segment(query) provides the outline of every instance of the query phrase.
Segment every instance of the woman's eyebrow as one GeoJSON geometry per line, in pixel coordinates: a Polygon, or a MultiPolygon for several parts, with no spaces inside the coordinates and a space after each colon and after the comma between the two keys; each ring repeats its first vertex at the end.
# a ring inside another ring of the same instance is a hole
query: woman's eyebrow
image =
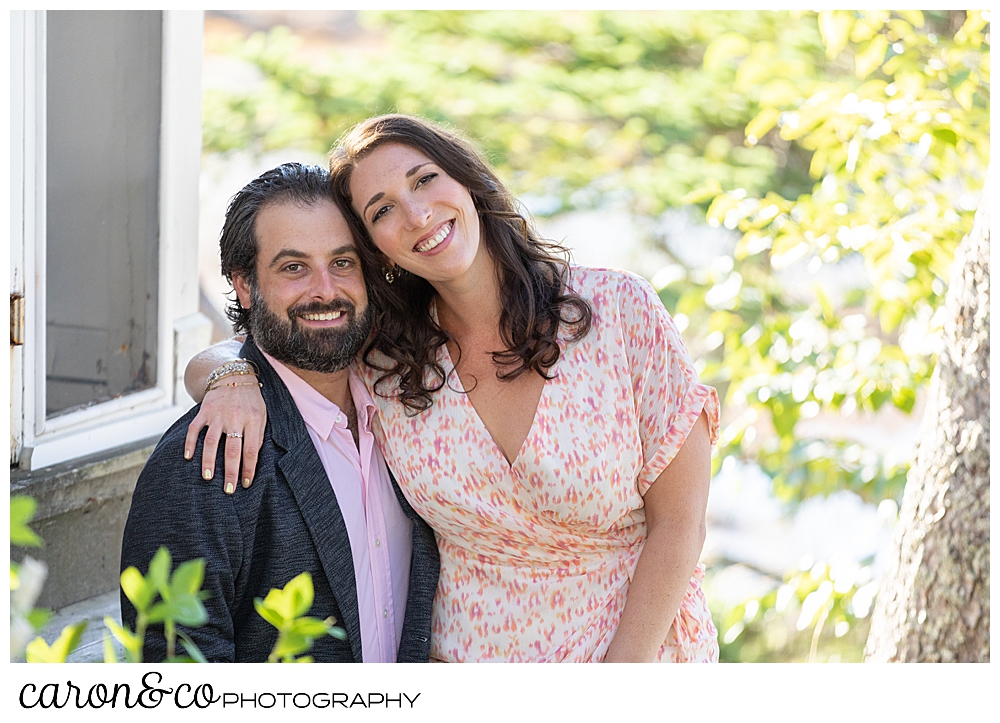
{"type": "MultiPolygon", "coordinates": [[[[365,206],[362,212],[362,216],[366,213],[368,208],[374,203],[384,197],[384,192],[379,192],[374,195],[365,206]]],[[[415,166],[407,171],[405,174],[405,178],[410,178],[415,174],[423,167],[430,164],[430,162],[425,162],[415,166]]]]}

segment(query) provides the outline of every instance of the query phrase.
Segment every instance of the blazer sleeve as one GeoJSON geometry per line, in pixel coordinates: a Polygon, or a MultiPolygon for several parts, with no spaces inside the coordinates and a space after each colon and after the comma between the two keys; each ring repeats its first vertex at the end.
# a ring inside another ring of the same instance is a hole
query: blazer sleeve
{"type": "MultiPolygon", "coordinates": [[[[189,635],[207,659],[214,662],[233,662],[235,655],[233,611],[236,605],[237,575],[241,568],[243,549],[241,528],[233,497],[221,492],[222,452],[218,456],[219,463],[214,480],[205,482],[200,476],[199,463],[202,457],[203,432],[191,461],[183,459],[183,444],[188,422],[195,415],[193,410],[168,430],[143,468],[134,492],[122,543],[121,570],[133,565],[143,574],[147,573],[150,560],[160,546],[166,546],[171,555],[173,569],[182,562],[198,558],[205,559],[205,573],[202,588],[209,595],[203,602],[208,614],[207,624],[196,628],[177,627],[189,635]]],[[[160,662],[166,658],[166,642],[162,624],[147,629],[143,652],[143,662],[160,662]]],[[[121,596],[122,621],[134,632],[137,612],[122,591],[121,596]]],[[[179,639],[174,654],[186,655],[179,639]]]]}

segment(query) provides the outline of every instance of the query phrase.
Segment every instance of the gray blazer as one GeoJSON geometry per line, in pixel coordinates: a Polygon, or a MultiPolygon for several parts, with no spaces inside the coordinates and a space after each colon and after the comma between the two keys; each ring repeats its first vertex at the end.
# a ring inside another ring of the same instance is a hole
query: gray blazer
{"type": "MultiPolygon", "coordinates": [[[[213,481],[204,481],[199,473],[204,431],[191,461],[182,458],[186,429],[199,408],[192,408],[163,435],[137,481],[123,539],[121,569],[134,565],[144,574],[157,547],[167,545],[175,564],[201,556],[207,562],[203,587],[211,595],[204,603],[208,613],[207,625],[186,631],[209,660],[224,662],[264,662],[272,649],[278,632],[255,612],[252,601],[306,570],[312,574],[315,596],[309,615],[323,619],[332,615],[347,634],[347,642],[326,636],[315,641],[310,653],[317,662],[358,662],[362,660],[360,626],[353,561],[347,530],[334,492],[303,421],[283,382],[250,339],[240,353],[258,366],[268,420],[252,488],[225,495],[220,490],[224,463],[221,445],[213,481]]],[[[431,610],[439,573],[439,558],[433,532],[409,505],[393,478],[393,487],[404,513],[413,521],[412,558],[402,636],[397,656],[398,662],[428,662],[430,645],[431,610]]],[[[162,626],[145,637],[144,660],[151,663],[166,658],[162,626]]],[[[121,595],[122,620],[134,629],[136,612],[129,601],[121,595]]]]}

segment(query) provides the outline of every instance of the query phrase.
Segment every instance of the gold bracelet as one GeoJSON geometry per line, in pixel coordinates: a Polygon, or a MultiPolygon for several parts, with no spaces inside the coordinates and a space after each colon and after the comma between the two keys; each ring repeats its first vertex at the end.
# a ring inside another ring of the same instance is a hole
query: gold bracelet
{"type": "Polygon", "coordinates": [[[206,390],[206,392],[223,387],[253,386],[255,386],[262,388],[262,383],[258,382],[241,382],[221,383],[217,382],[206,390]]]}
{"type": "Polygon", "coordinates": [[[259,373],[255,364],[248,360],[242,358],[238,358],[222,365],[213,370],[209,375],[206,381],[205,392],[209,391],[222,378],[236,374],[243,375],[253,374],[259,377],[259,373]]]}

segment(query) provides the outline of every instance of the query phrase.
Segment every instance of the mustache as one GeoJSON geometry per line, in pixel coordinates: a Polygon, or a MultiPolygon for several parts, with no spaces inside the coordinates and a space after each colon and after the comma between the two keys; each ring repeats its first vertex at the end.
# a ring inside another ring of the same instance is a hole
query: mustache
{"type": "Polygon", "coordinates": [[[340,311],[346,313],[351,316],[355,315],[356,311],[355,305],[348,301],[341,299],[336,299],[326,303],[320,302],[313,302],[292,307],[288,309],[288,316],[293,319],[304,314],[316,314],[340,311]]]}

